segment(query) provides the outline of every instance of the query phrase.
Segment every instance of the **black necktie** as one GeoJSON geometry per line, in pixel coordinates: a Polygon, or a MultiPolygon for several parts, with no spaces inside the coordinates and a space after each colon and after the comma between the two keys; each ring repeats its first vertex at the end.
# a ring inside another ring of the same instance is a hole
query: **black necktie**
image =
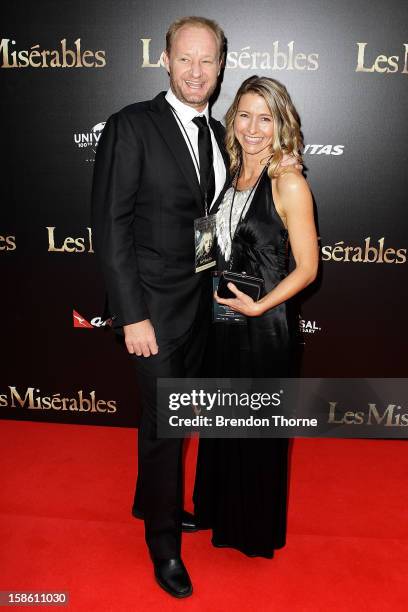
{"type": "Polygon", "coordinates": [[[206,193],[207,209],[210,207],[215,193],[215,179],[213,161],[213,154],[210,130],[205,116],[197,116],[192,121],[199,127],[198,139],[198,143],[200,170],[200,184],[204,197],[206,193]]]}

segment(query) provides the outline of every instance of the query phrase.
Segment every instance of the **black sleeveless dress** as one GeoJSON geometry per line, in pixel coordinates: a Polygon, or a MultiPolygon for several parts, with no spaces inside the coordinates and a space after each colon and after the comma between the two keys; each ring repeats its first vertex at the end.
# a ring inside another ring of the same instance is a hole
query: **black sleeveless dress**
{"type": "MultiPolygon", "coordinates": [[[[214,545],[235,548],[250,556],[273,557],[274,550],[285,546],[286,533],[288,439],[200,439],[194,495],[195,512],[202,528],[212,528],[214,545]]],[[[289,303],[282,303],[259,317],[247,317],[247,325],[214,323],[208,361],[216,366],[211,370],[207,367],[206,375],[227,378],[250,377],[287,377],[291,375],[291,359],[296,333],[295,316],[289,303]]],[[[288,234],[276,210],[273,199],[270,179],[265,171],[260,181],[244,218],[237,227],[231,246],[233,270],[264,278],[266,293],[274,288],[288,273],[288,234]]],[[[220,254],[220,270],[228,266],[220,254]]]]}

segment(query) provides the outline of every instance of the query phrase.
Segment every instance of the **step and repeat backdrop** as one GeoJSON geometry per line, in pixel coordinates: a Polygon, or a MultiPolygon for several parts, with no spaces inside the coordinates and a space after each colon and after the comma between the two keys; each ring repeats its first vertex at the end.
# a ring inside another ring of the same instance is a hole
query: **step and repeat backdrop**
{"type": "Polygon", "coordinates": [[[135,0],[5,2],[2,7],[0,74],[2,87],[0,260],[1,266],[1,333],[0,418],[133,427],[138,419],[138,393],[126,351],[103,317],[104,287],[94,250],[90,220],[90,193],[95,154],[107,117],[129,103],[149,99],[168,87],[168,76],[160,61],[167,27],[175,18],[194,13],[217,20],[228,37],[228,52],[221,90],[212,110],[214,116],[221,121],[241,81],[253,74],[271,76],[286,84],[302,119],[305,167],[315,200],[321,251],[321,269],[318,281],[303,294],[299,327],[304,341],[302,371],[306,377],[405,377],[407,373],[407,213],[408,5],[398,0],[344,0],[340,3],[327,0],[257,0],[250,3],[174,0],[171,5],[135,0]]]}

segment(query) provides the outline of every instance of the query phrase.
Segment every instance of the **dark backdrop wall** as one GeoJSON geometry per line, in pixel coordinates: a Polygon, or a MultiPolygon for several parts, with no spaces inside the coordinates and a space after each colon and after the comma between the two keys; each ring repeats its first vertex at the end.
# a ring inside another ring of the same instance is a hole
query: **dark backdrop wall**
{"type": "Polygon", "coordinates": [[[2,159],[0,241],[2,326],[1,336],[0,417],[104,425],[135,425],[137,414],[137,391],[126,353],[102,319],[104,289],[93,248],[90,221],[90,190],[96,146],[107,117],[128,103],[149,99],[168,86],[167,74],[159,62],[166,30],[172,20],[186,14],[199,14],[218,20],[228,36],[228,56],[221,93],[213,108],[213,115],[221,120],[240,82],[252,74],[267,75],[282,81],[290,91],[301,116],[305,143],[304,161],[317,206],[322,265],[320,281],[302,297],[303,373],[307,376],[405,377],[407,373],[407,228],[406,197],[407,191],[408,5],[398,0],[342,0],[288,0],[284,3],[273,0],[238,3],[234,0],[173,1],[171,8],[159,1],[118,0],[7,2],[3,5],[0,57],[2,119],[1,136],[2,159]]]}

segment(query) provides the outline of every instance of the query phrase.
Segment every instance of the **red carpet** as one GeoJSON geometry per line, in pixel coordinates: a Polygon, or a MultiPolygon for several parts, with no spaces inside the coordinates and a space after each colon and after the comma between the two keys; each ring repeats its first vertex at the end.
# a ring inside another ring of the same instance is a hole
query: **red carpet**
{"type": "MultiPolygon", "coordinates": [[[[253,611],[402,611],[407,609],[406,596],[408,545],[407,501],[408,449],[404,441],[297,439],[293,446],[289,514],[288,543],[272,560],[250,559],[233,550],[212,548],[209,531],[183,535],[183,555],[194,584],[194,596],[184,600],[175,600],[158,588],[154,582],[151,565],[144,543],[143,524],[130,516],[136,470],[135,430],[114,428],[1,421],[0,530],[0,591],[10,590],[70,592],[70,604],[61,610],[130,612],[146,610],[253,611]]],[[[191,499],[196,444],[193,440],[187,452],[186,500],[191,499]]],[[[34,608],[16,607],[10,609],[51,609],[38,606],[34,608]]]]}

